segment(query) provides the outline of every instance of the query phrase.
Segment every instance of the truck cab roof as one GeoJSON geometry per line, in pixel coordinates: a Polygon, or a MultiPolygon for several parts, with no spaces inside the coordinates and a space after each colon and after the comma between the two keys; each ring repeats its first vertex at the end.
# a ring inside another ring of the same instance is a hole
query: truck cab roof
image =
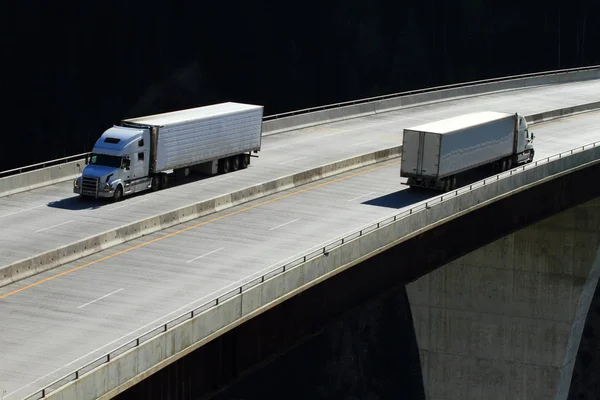
{"type": "Polygon", "coordinates": [[[118,126],[113,126],[105,131],[96,142],[93,149],[94,152],[117,155],[122,154],[127,147],[132,143],[134,143],[141,139],[144,130],[139,128],[122,127],[118,126]]]}

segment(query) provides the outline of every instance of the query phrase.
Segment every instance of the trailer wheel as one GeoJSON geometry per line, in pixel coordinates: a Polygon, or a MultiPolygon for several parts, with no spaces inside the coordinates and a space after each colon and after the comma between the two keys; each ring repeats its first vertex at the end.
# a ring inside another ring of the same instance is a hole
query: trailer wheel
{"type": "Polygon", "coordinates": [[[240,165],[240,161],[238,156],[233,156],[235,157],[231,157],[231,166],[233,171],[237,171],[238,170],[240,165]]]}
{"type": "Polygon", "coordinates": [[[223,173],[228,173],[230,170],[230,159],[228,158],[224,158],[226,159],[222,159],[221,164],[222,162],[222,166],[221,169],[223,173]]]}
{"type": "Polygon", "coordinates": [[[443,191],[446,192],[448,192],[450,190],[450,186],[451,182],[450,183],[450,178],[445,178],[447,179],[444,179],[443,191]]]}
{"type": "Polygon", "coordinates": [[[240,168],[242,169],[246,169],[248,166],[248,158],[246,154],[243,154],[239,156],[240,162],[240,168]]]}
{"type": "Polygon", "coordinates": [[[451,190],[455,190],[457,186],[457,179],[455,174],[453,177],[452,175],[452,179],[451,190]]]}

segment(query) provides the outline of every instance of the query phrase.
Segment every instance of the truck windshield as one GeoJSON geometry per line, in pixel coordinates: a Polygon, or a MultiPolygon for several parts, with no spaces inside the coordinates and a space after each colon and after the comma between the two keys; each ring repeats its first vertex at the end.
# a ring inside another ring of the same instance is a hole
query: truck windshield
{"type": "Polygon", "coordinates": [[[116,168],[121,168],[122,157],[102,154],[95,154],[91,154],[89,164],[96,165],[106,166],[116,168]]]}

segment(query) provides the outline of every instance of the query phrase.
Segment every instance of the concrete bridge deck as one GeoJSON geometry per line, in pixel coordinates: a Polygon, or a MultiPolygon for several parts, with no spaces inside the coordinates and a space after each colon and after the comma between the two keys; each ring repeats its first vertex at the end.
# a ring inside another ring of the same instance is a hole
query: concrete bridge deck
{"type": "MultiPolygon", "coordinates": [[[[523,114],[600,101],[596,88],[600,79],[502,91],[347,120],[269,136],[272,160],[262,166],[263,180],[275,164],[289,169],[290,153],[277,163],[281,148],[327,146],[339,157],[357,155],[352,147],[375,146],[359,151],[379,150],[390,145],[397,149],[365,162],[371,166],[337,175],[310,186],[288,191],[282,190],[324,176],[321,170],[310,179],[279,185],[280,193],[236,207],[231,199],[221,208],[201,210],[212,215],[176,225],[195,216],[192,212],[159,223],[156,233],[124,243],[112,242],[107,250],[98,245],[83,259],[84,251],[77,254],[77,260],[0,288],[0,317],[7,323],[0,326],[0,393],[6,389],[6,399],[16,399],[39,390],[59,377],[99,357],[97,362],[51,386],[53,390],[74,379],[70,385],[50,395],[60,398],[95,398],[105,394],[107,398],[252,316],[326,278],[328,269],[340,271],[359,261],[374,244],[367,236],[381,231],[371,223],[404,212],[401,234],[404,239],[452,211],[457,214],[478,204],[571,169],[597,159],[595,146],[542,164],[491,183],[459,190],[455,199],[449,194],[424,205],[434,195],[414,193],[400,185],[397,159],[373,166],[374,162],[395,157],[401,141],[401,130],[405,125],[476,109],[492,109],[513,112],[516,103],[523,114]],[[323,254],[322,245],[342,236],[349,241],[341,247],[327,246],[348,252],[327,266],[328,250],[323,254]],[[182,313],[181,324],[162,334],[163,324],[182,313]],[[207,306],[194,311],[194,319],[188,321],[186,312],[207,302],[207,306]],[[338,154],[339,142],[355,140],[338,154]],[[135,338],[154,327],[158,327],[138,342],[135,338]],[[127,347],[103,356],[106,352],[123,344],[127,347]],[[285,274],[279,267],[292,260],[285,274]],[[346,236],[366,225],[369,229],[346,236]],[[348,248],[364,240],[369,244],[348,248]],[[193,334],[188,328],[195,323],[193,334]]],[[[536,135],[536,160],[598,140],[596,113],[588,113],[532,127],[536,135]]],[[[66,194],[68,183],[1,198],[20,199],[19,207],[4,215],[6,219],[21,215],[10,223],[17,231],[27,224],[46,220],[32,216],[38,211],[46,212],[44,205],[25,202],[44,191],[57,190],[56,199],[66,194]]],[[[162,201],[173,202],[203,193],[205,186],[239,184],[247,171],[238,171],[221,184],[219,177],[193,183],[179,187],[153,194],[165,196],[162,201]]],[[[78,238],[56,231],[48,237],[67,243],[78,238]]],[[[137,208],[134,203],[145,199],[145,195],[118,206],[137,208]]],[[[329,169],[335,173],[349,169],[348,164],[329,169]]],[[[350,168],[358,167],[365,160],[356,157],[350,168]]],[[[31,240],[32,233],[23,231],[22,240],[31,240]]],[[[296,174],[307,174],[299,164],[296,174]]],[[[59,223],[69,221],[63,213],[59,223]]],[[[91,212],[102,213],[102,208],[91,212]]]]}
{"type": "MultiPolygon", "coordinates": [[[[234,288],[312,249],[318,256],[321,244],[373,222],[417,206],[433,194],[416,193],[398,184],[399,161],[390,161],[383,164],[350,172],[295,191],[286,192],[142,238],[0,289],[3,325],[0,332],[3,365],[12,369],[9,399],[18,398],[34,386],[42,386],[80,365],[93,360],[107,350],[129,341],[143,332],[234,288]],[[298,253],[299,243],[306,251],[298,253]]],[[[592,112],[536,126],[538,157],[552,155],[557,147],[572,148],[577,141],[590,142],[597,138],[596,127],[600,119],[600,113],[592,112]],[[575,132],[579,134],[566,136],[563,132],[575,132]]],[[[543,179],[546,174],[559,172],[555,167],[539,172],[561,161],[567,169],[581,164],[596,147],[526,170],[480,188],[483,192],[466,188],[464,195],[443,202],[445,208],[469,205],[462,200],[465,195],[476,196],[476,203],[499,195],[498,189],[489,190],[495,185],[521,185],[527,173],[533,181],[543,179]]],[[[201,337],[208,338],[218,333],[220,324],[236,324],[243,320],[234,310],[237,303],[234,291],[231,300],[199,317],[202,323],[172,344],[183,349],[201,337]]],[[[306,263],[293,271],[297,278],[286,278],[286,288],[261,289],[259,298],[247,297],[240,310],[246,317],[258,307],[274,301],[285,292],[301,282],[310,282],[324,272],[321,260],[316,264],[306,263]]],[[[98,378],[105,367],[119,363],[119,357],[87,376],[98,382],[94,385],[84,378],[74,381],[80,392],[77,398],[95,398],[107,391],[112,380],[126,382],[140,373],[141,359],[136,362],[135,374],[123,373],[127,364],[120,365],[120,376],[98,378]]],[[[158,365],[176,348],[164,348],[158,355],[148,356],[147,362],[158,365]]],[[[429,219],[442,217],[439,206],[425,212],[433,216],[420,221],[429,225],[429,219]]],[[[403,221],[401,231],[410,236],[413,228],[418,229],[414,222],[403,221]]],[[[360,254],[374,243],[364,248],[352,250],[344,259],[361,259],[360,254]]],[[[160,335],[132,351],[147,351],[160,335]]]]}

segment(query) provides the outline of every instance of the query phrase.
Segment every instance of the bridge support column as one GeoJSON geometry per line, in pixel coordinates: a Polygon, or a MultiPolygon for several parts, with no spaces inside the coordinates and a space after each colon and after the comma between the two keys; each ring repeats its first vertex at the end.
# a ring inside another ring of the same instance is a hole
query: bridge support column
{"type": "MultiPolygon", "coordinates": [[[[587,314],[600,273],[600,199],[595,199],[555,215],[489,244],[450,263],[407,285],[423,372],[424,384],[428,399],[567,399],[573,368],[587,314]]],[[[490,230],[495,222],[490,221],[490,230]]]]}

